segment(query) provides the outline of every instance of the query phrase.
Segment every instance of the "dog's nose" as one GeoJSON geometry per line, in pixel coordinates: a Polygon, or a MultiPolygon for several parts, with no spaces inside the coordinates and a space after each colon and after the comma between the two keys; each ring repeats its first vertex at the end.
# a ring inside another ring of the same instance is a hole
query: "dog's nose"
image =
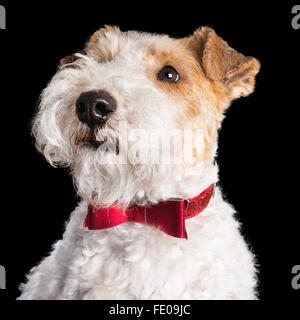
{"type": "Polygon", "coordinates": [[[82,93],[77,100],[76,105],[76,112],[78,117],[81,122],[85,123],[92,128],[98,125],[104,124],[116,109],[117,105],[116,101],[110,94],[102,90],[97,91],[90,91],[82,93]]]}

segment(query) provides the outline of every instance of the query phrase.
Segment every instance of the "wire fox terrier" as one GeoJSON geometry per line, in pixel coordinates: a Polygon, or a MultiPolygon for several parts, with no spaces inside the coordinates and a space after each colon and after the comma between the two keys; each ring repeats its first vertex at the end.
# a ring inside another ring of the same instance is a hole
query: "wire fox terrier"
{"type": "Polygon", "coordinates": [[[224,201],[217,185],[218,171],[215,161],[218,132],[225,112],[232,100],[253,93],[255,77],[261,66],[255,58],[244,56],[233,49],[210,28],[202,27],[186,38],[175,39],[168,36],[136,32],[121,32],[117,27],[105,26],[92,35],[82,51],[61,60],[60,68],[42,94],[40,106],[33,121],[33,132],[37,148],[52,165],[69,167],[77,190],[82,200],[72,214],[62,239],[54,244],[52,253],[30,271],[27,282],[21,285],[21,299],[257,299],[255,259],[240,232],[234,209],[224,201]]]}

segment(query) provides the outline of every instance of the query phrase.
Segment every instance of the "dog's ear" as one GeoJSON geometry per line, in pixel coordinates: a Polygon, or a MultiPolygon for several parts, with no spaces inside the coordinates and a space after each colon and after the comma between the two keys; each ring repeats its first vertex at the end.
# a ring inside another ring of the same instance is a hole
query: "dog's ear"
{"type": "Polygon", "coordinates": [[[222,39],[216,34],[214,30],[208,27],[202,27],[194,32],[194,34],[190,37],[185,39],[187,45],[201,65],[206,76],[208,78],[214,81],[219,81],[227,89],[226,91],[232,100],[241,96],[247,96],[254,91],[255,77],[260,68],[260,64],[255,58],[242,55],[233,49],[222,39]]]}
{"type": "Polygon", "coordinates": [[[92,35],[89,39],[87,43],[87,46],[95,44],[98,42],[99,37],[104,36],[105,36],[106,33],[119,33],[120,31],[121,30],[117,27],[115,26],[103,25],[105,26],[101,28],[92,35]]]}
{"type": "Polygon", "coordinates": [[[76,68],[76,66],[75,65],[71,65],[77,58],[78,60],[78,56],[76,54],[86,55],[86,51],[85,50],[81,50],[71,55],[69,55],[65,57],[60,60],[60,67],[66,66],[67,67],[72,68],[76,68]],[[69,64],[70,64],[70,66],[68,66],[69,64]]]}
{"type": "Polygon", "coordinates": [[[76,58],[75,54],[71,54],[73,55],[69,55],[61,59],[59,64],[60,64],[61,67],[67,64],[69,64],[75,61],[76,59],[76,58]]]}
{"type": "MultiPolygon", "coordinates": [[[[85,55],[88,49],[97,43],[100,36],[105,36],[105,34],[109,32],[117,33],[121,32],[119,28],[115,26],[111,26],[105,25],[105,26],[101,28],[92,35],[87,42],[84,50],[79,51],[78,53],[85,55]]],[[[75,54],[71,54],[73,55],[69,55],[64,58],[60,60],[60,66],[65,66],[63,65],[69,64],[75,61],[77,58],[75,54]]]]}

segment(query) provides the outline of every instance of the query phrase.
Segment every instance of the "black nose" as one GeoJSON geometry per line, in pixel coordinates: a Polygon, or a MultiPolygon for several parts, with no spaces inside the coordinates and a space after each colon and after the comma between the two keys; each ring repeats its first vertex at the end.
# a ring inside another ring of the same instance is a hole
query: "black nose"
{"type": "Polygon", "coordinates": [[[82,93],[77,100],[76,105],[76,112],[78,117],[81,122],[85,123],[92,128],[98,125],[103,125],[108,119],[111,115],[116,109],[117,105],[116,101],[110,94],[102,90],[97,91],[90,91],[82,93]]]}

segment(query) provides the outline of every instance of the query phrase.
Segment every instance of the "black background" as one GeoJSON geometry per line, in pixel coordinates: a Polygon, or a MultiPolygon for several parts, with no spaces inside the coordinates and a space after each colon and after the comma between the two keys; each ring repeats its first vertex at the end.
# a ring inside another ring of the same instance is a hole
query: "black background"
{"type": "Polygon", "coordinates": [[[5,266],[7,274],[7,290],[0,290],[0,298],[12,300],[19,294],[17,287],[24,279],[25,274],[49,252],[51,245],[62,236],[65,221],[78,202],[68,170],[52,168],[35,150],[30,133],[30,124],[40,93],[55,72],[60,58],[80,50],[89,36],[104,24],[118,25],[123,30],[137,30],[168,34],[174,37],[182,37],[192,33],[198,26],[209,25],[234,48],[244,54],[259,58],[262,67],[257,79],[256,90],[251,96],[235,101],[228,112],[220,133],[218,159],[220,170],[220,183],[229,202],[234,204],[243,227],[243,233],[256,254],[259,267],[260,300],[295,300],[300,297],[300,291],[291,289],[292,266],[300,264],[299,243],[299,209],[292,204],[297,202],[298,190],[292,186],[298,178],[297,138],[298,132],[297,122],[299,103],[299,50],[300,30],[293,30],[291,24],[293,3],[284,1],[280,4],[270,3],[266,6],[261,3],[248,2],[224,3],[214,1],[142,2],[137,3],[95,0],[79,3],[66,1],[41,3],[24,2],[16,3],[1,1],[7,12],[7,30],[0,30],[0,107],[1,174],[0,265],[5,266]]]}

